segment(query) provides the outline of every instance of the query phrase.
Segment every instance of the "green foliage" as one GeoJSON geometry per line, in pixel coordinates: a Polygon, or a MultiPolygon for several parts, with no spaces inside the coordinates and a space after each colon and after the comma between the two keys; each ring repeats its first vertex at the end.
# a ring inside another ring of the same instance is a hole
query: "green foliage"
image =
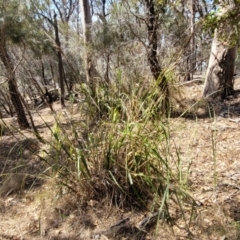
{"type": "Polygon", "coordinates": [[[27,43],[30,48],[34,53],[34,54],[38,56],[44,54],[52,52],[54,47],[51,40],[46,35],[41,29],[40,24],[43,24],[40,18],[36,18],[33,12],[30,11],[33,9],[29,9],[28,10],[29,6],[23,4],[19,4],[19,1],[15,0],[13,0],[6,2],[0,2],[0,26],[2,35],[1,39],[5,41],[9,41],[15,44],[23,43],[27,43]]]}
{"type": "Polygon", "coordinates": [[[237,44],[239,37],[239,20],[238,16],[239,12],[239,3],[236,2],[235,6],[236,5],[234,9],[229,10],[227,9],[228,5],[226,7],[222,6],[219,6],[216,10],[209,13],[205,18],[203,22],[203,30],[207,31],[211,30],[212,34],[216,28],[217,30],[218,28],[219,40],[222,39],[222,41],[229,45],[234,46],[237,44]]]}
{"type": "Polygon", "coordinates": [[[40,31],[36,31],[32,30],[32,32],[29,32],[29,38],[26,40],[29,46],[29,47],[36,57],[42,56],[44,54],[49,54],[55,51],[54,45],[50,39],[46,37],[44,33],[40,31]]]}
{"type": "Polygon", "coordinates": [[[0,3],[0,29],[1,27],[2,38],[5,38],[6,40],[10,40],[14,43],[18,43],[21,42],[26,35],[28,31],[26,21],[21,14],[21,10],[18,2],[16,1],[9,1],[6,3],[0,3]]]}
{"type": "Polygon", "coordinates": [[[216,28],[218,24],[218,19],[217,12],[216,11],[209,13],[205,18],[205,19],[203,23],[203,30],[207,31],[211,30],[210,31],[213,33],[216,28]]]}

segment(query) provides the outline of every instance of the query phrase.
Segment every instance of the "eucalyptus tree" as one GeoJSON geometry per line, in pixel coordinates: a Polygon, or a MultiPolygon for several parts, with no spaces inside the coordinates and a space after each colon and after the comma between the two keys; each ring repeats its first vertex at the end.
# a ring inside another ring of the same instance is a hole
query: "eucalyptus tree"
{"type": "Polygon", "coordinates": [[[236,56],[237,44],[238,39],[236,31],[240,17],[240,3],[236,1],[231,0],[229,1],[223,0],[219,2],[218,9],[215,15],[210,15],[209,19],[210,23],[215,25],[214,38],[212,44],[211,52],[208,66],[204,88],[203,93],[203,97],[217,98],[224,99],[228,96],[234,94],[233,83],[234,69],[236,56]]]}
{"type": "Polygon", "coordinates": [[[191,5],[190,9],[191,13],[191,38],[190,47],[191,51],[190,64],[190,79],[193,80],[193,75],[196,69],[196,49],[195,32],[195,26],[196,8],[196,0],[191,0],[191,5]]]}
{"type": "Polygon", "coordinates": [[[15,73],[18,65],[15,65],[10,53],[9,48],[10,42],[21,44],[26,33],[26,26],[23,19],[20,15],[20,8],[19,1],[10,0],[12,1],[0,1],[0,16],[1,14],[0,29],[1,32],[0,37],[0,57],[3,64],[6,70],[8,81],[9,95],[10,93],[11,100],[17,115],[17,119],[20,129],[30,128],[30,125],[28,121],[25,113],[21,96],[18,87],[15,73]]]}
{"type": "Polygon", "coordinates": [[[93,60],[91,51],[92,39],[91,28],[92,30],[92,17],[89,0],[80,0],[81,14],[82,25],[83,33],[83,37],[85,52],[85,69],[86,79],[87,83],[92,84],[93,84],[94,79],[93,79],[95,71],[95,68],[93,60]]]}
{"type": "Polygon", "coordinates": [[[59,79],[59,83],[61,91],[61,95],[60,100],[61,98],[61,104],[64,108],[65,104],[64,96],[65,94],[64,77],[65,79],[64,71],[62,55],[61,42],[60,43],[59,31],[57,18],[57,14],[55,12],[52,20],[52,16],[50,14],[50,18],[45,16],[54,28],[55,34],[55,41],[57,54],[58,60],[59,79]]]}

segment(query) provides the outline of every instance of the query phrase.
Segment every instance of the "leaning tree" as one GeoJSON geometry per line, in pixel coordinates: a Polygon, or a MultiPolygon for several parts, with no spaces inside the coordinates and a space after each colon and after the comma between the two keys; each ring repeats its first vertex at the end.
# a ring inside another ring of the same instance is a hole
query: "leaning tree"
{"type": "Polygon", "coordinates": [[[21,39],[24,34],[23,29],[23,23],[19,17],[17,10],[17,2],[13,1],[8,1],[7,3],[4,1],[0,1],[0,13],[1,17],[0,28],[0,58],[6,70],[6,74],[8,79],[8,85],[10,97],[15,110],[17,115],[17,119],[20,129],[30,128],[24,109],[22,102],[21,96],[19,92],[15,75],[16,68],[9,52],[8,47],[8,43],[10,40],[14,42],[21,42],[21,39]]]}

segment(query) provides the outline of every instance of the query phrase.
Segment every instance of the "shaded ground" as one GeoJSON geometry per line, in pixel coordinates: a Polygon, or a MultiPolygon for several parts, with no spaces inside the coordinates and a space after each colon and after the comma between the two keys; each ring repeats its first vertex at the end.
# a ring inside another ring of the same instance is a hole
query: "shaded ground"
{"type": "MultiPolygon", "coordinates": [[[[105,239],[205,239],[220,240],[229,239],[235,240],[240,239],[240,141],[240,113],[239,109],[240,99],[238,90],[235,97],[219,105],[212,117],[198,118],[197,115],[203,116],[204,106],[201,102],[194,106],[195,117],[189,118],[174,118],[170,120],[172,131],[171,137],[173,145],[181,157],[183,180],[188,179],[191,193],[198,203],[195,214],[192,219],[190,230],[192,235],[182,227],[183,223],[179,219],[178,226],[168,227],[163,223],[157,230],[143,233],[134,229],[128,230],[129,234],[118,236],[111,234],[104,234],[105,230],[122,220],[127,219],[131,222],[137,223],[150,214],[133,210],[125,211],[113,207],[106,204],[105,199],[98,201],[91,199],[87,202],[80,202],[72,196],[63,194],[61,198],[53,178],[41,180],[39,173],[43,176],[46,169],[35,153],[42,154],[42,149],[48,149],[50,146],[37,143],[31,132],[23,131],[24,137],[15,131],[15,138],[9,134],[0,138],[0,170],[1,174],[0,201],[0,239],[105,239]]],[[[183,86],[186,93],[191,92],[191,96],[186,95],[186,101],[194,103],[200,98],[202,87],[198,82],[183,86]]],[[[43,126],[43,119],[51,126],[53,122],[53,117],[48,109],[42,109],[39,114],[34,114],[35,123],[39,126],[43,126]]],[[[41,127],[39,133],[50,136],[48,129],[41,127]]],[[[235,89],[240,89],[240,79],[236,79],[235,89]]],[[[7,119],[7,124],[14,124],[16,119],[7,119]]],[[[61,112],[60,106],[56,104],[54,108],[61,112]]]]}

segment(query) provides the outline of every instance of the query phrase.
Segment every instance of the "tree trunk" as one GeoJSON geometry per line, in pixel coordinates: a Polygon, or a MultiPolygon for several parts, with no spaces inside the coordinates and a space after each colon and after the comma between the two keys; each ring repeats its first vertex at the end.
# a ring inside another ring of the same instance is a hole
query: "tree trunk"
{"type": "MultiPolygon", "coordinates": [[[[235,45],[231,42],[234,35],[233,31],[231,26],[223,26],[223,24],[219,24],[219,28],[215,29],[214,38],[212,44],[211,51],[206,77],[203,93],[203,97],[214,98],[219,98],[222,100],[228,96],[234,94],[233,83],[234,70],[236,55],[236,51],[237,49],[235,45]]],[[[231,5],[227,8],[229,9],[223,8],[221,14],[225,14],[230,11],[235,5],[231,5]]]]}
{"type": "Polygon", "coordinates": [[[91,30],[92,22],[92,18],[90,10],[89,0],[80,0],[81,8],[82,12],[82,23],[84,40],[85,50],[85,66],[86,78],[86,82],[90,83],[92,86],[93,82],[92,83],[93,79],[92,79],[95,75],[96,70],[92,60],[92,54],[90,49],[89,48],[92,43],[91,30]]]}
{"type": "Polygon", "coordinates": [[[162,108],[162,112],[164,115],[168,115],[170,103],[169,105],[169,92],[167,80],[164,74],[163,73],[157,57],[158,37],[157,38],[158,34],[157,32],[158,28],[158,19],[159,21],[158,15],[155,10],[155,1],[153,0],[145,0],[146,4],[146,22],[148,37],[147,53],[147,57],[150,67],[151,72],[154,78],[158,83],[160,89],[163,95],[162,108]]]}
{"type": "Polygon", "coordinates": [[[211,53],[209,61],[204,88],[203,93],[203,97],[209,97],[214,98],[219,97],[224,100],[227,96],[234,94],[233,86],[233,82],[234,70],[236,54],[236,47],[229,48],[229,47],[224,45],[221,41],[218,40],[218,35],[216,29],[214,39],[212,45],[211,53]]]}
{"type": "Polygon", "coordinates": [[[150,68],[153,76],[154,76],[155,80],[158,80],[162,70],[158,61],[157,57],[157,53],[158,41],[157,34],[158,18],[156,13],[155,12],[154,0],[146,0],[146,7],[147,23],[148,43],[147,49],[148,51],[147,55],[149,64],[150,64],[150,68]]]}
{"type": "Polygon", "coordinates": [[[196,9],[195,0],[191,0],[191,39],[190,46],[191,50],[190,63],[190,80],[193,80],[193,76],[196,69],[196,54],[195,31],[195,19],[196,9]]]}
{"type": "Polygon", "coordinates": [[[65,105],[64,96],[65,92],[64,81],[64,71],[62,57],[61,49],[61,45],[59,37],[58,26],[56,15],[55,13],[54,18],[54,23],[55,35],[55,39],[57,54],[58,60],[59,78],[59,82],[61,94],[60,99],[62,107],[66,106],[65,105]]]}
{"type": "Polygon", "coordinates": [[[3,41],[1,44],[0,51],[0,57],[7,71],[8,77],[8,86],[11,100],[15,109],[17,115],[17,119],[20,129],[23,129],[30,128],[21,100],[21,97],[20,97],[17,85],[15,78],[14,67],[10,57],[8,54],[8,53],[5,45],[3,41]]]}

